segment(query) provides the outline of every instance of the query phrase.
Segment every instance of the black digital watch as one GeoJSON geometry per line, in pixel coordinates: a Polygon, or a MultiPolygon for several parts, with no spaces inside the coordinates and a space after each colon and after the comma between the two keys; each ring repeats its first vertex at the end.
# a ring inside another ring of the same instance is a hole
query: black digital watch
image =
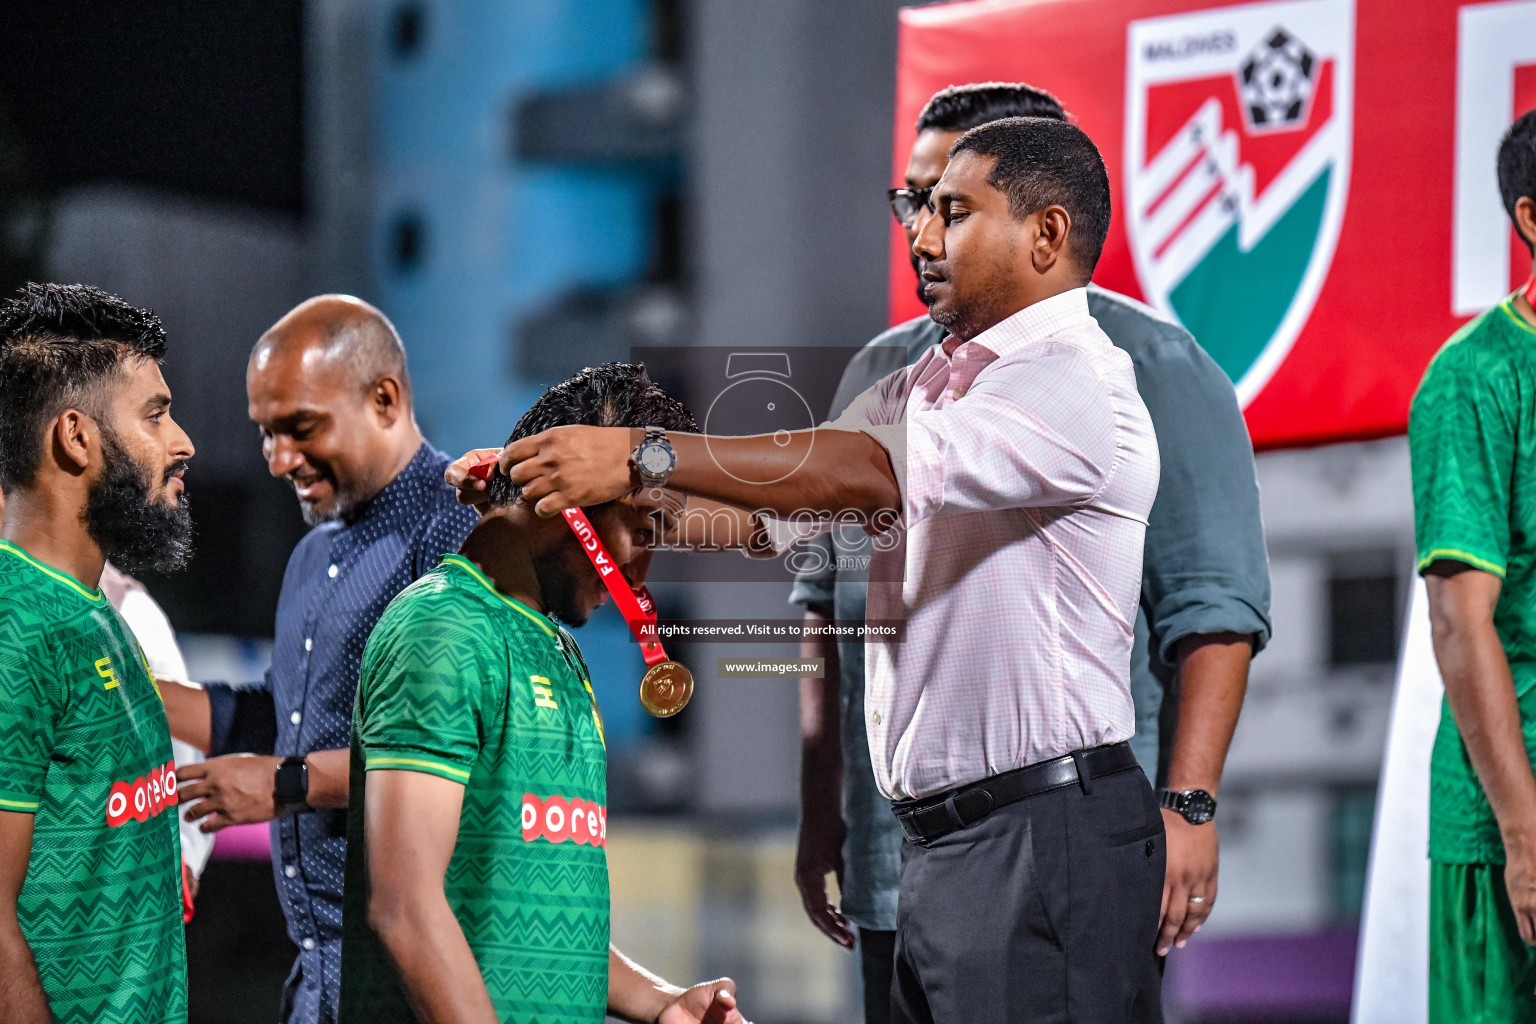
{"type": "Polygon", "coordinates": [[[305,758],[301,756],[292,756],[284,759],[276,769],[274,794],[276,802],[282,809],[303,809],[307,807],[308,784],[308,770],[305,758]]]}

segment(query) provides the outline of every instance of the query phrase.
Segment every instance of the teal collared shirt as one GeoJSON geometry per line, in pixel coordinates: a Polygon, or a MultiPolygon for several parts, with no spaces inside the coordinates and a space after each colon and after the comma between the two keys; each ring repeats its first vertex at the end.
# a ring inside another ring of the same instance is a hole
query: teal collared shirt
{"type": "MultiPolygon", "coordinates": [[[[1173,654],[1179,641],[1189,636],[1228,632],[1253,636],[1257,652],[1270,635],[1268,568],[1251,446],[1231,382],[1186,330],[1141,303],[1091,285],[1088,291],[1089,311],[1114,344],[1132,357],[1139,391],[1154,423],[1162,462],[1161,481],[1146,533],[1144,571],[1130,676],[1138,726],[1132,744],[1150,779],[1159,777],[1172,743],[1159,745],[1160,734],[1171,738],[1174,701],[1166,704],[1171,719],[1159,728],[1166,692],[1177,685],[1173,654]]],[[[843,813],[847,825],[841,910],[856,926],[873,930],[895,929],[901,836],[887,801],[875,786],[864,726],[864,654],[862,641],[839,642],[841,739],[844,758],[843,813]]],[[[790,601],[831,618],[861,621],[865,615],[866,576],[853,567],[868,563],[869,543],[860,530],[818,536],[821,568],[798,577],[790,601]]],[[[888,329],[865,346],[846,369],[829,413],[833,419],[878,379],[910,363],[945,336],[945,331],[925,316],[888,329]]]]}

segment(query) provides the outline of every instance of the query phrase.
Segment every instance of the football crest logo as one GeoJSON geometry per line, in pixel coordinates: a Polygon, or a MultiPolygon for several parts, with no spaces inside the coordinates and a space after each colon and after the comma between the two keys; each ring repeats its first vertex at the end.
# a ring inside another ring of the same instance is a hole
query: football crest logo
{"type": "Polygon", "coordinates": [[[1186,326],[1233,380],[1244,406],[1263,387],[1303,328],[1327,274],[1340,230],[1348,188],[1352,128],[1353,10],[1352,0],[1297,0],[1250,4],[1132,22],[1129,28],[1125,162],[1128,232],[1137,273],[1148,301],[1186,326]]]}

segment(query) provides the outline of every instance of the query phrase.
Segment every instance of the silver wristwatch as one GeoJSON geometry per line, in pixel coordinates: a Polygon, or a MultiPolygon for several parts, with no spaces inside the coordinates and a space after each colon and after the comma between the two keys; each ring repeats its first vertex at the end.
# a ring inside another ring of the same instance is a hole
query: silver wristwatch
{"type": "Polygon", "coordinates": [[[676,465],[676,455],[663,430],[657,427],[647,427],[644,437],[631,453],[629,461],[639,476],[643,485],[654,487],[665,487],[676,465]]]}

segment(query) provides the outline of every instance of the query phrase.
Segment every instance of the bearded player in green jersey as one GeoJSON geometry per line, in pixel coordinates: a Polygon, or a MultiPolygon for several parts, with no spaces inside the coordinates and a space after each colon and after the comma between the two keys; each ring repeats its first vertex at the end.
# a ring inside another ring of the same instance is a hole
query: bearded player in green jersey
{"type": "MultiPolygon", "coordinates": [[[[623,957],[609,942],[605,747],[601,719],[581,652],[563,623],[579,627],[608,595],[563,517],[539,518],[503,476],[489,487],[490,506],[462,548],[394,599],[371,636],[362,663],[353,727],[340,1012],[342,1024],[460,1024],[602,1022],[606,1013],[631,1021],[688,1024],[706,1019],[741,1022],[728,979],[682,989],[663,982],[623,957]]],[[[514,440],[563,423],[697,430],[684,407],[655,386],[638,365],[608,364],[582,373],[548,391],[517,424],[514,440]]],[[[651,491],[585,510],[615,562],[633,586],[645,579],[657,527],[666,528],[665,494],[651,491]]]]}
{"type": "MultiPolygon", "coordinates": [[[[1536,287],[1534,283],[1466,325],[1435,355],[1413,401],[1409,424],[1419,569],[1426,579],[1435,651],[1445,686],[1446,706],[1432,752],[1430,774],[1430,965],[1429,1018],[1431,1024],[1536,1020],[1536,682],[1536,349],[1536,287]]],[[[1506,209],[1526,246],[1536,248],[1536,110],[1517,120],[1499,147],[1498,181],[1506,209]]]]}
{"type": "Polygon", "coordinates": [[[178,568],[190,554],[191,527],[181,475],[194,447],[170,415],[171,396],[158,367],[166,339],[158,318],[91,287],[33,284],[0,307],[0,482],[6,501],[0,540],[0,1017],[9,1024],[180,1024],[187,1012],[174,768],[166,717],[141,649],[98,586],[107,557],[128,571],[178,568]]]}

